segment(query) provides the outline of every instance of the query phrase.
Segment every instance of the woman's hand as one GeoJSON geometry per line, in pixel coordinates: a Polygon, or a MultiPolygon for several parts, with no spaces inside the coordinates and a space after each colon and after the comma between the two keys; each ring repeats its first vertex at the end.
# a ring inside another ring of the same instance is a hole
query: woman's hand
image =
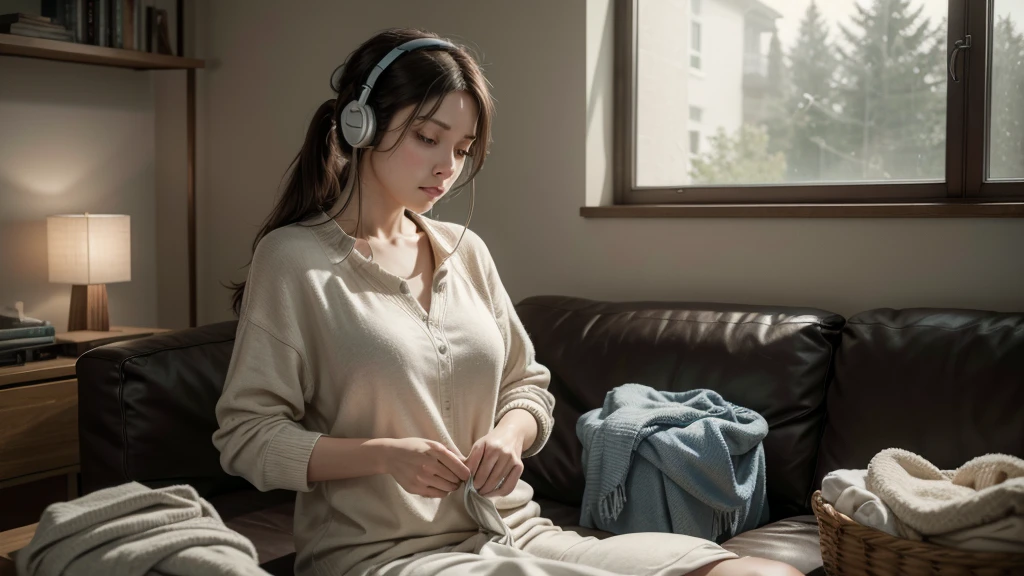
{"type": "Polygon", "coordinates": [[[523,470],[521,455],[523,450],[524,436],[518,427],[500,425],[474,443],[466,464],[473,478],[473,485],[482,496],[507,496],[516,486],[523,470]]]}
{"type": "Polygon", "coordinates": [[[436,441],[419,438],[390,439],[385,445],[387,452],[384,460],[385,472],[393,476],[400,486],[409,493],[427,497],[442,498],[458,488],[460,484],[468,479],[470,473],[460,454],[455,454],[442,444],[436,441]]]}

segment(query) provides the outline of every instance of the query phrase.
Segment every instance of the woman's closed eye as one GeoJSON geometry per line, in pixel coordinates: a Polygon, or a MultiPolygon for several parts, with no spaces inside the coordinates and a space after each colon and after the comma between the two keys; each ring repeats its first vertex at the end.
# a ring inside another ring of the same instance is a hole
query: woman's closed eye
{"type": "MultiPolygon", "coordinates": [[[[438,143],[433,139],[427,137],[422,134],[417,132],[416,135],[420,140],[427,144],[432,146],[438,143]]],[[[467,150],[460,149],[456,151],[462,156],[471,156],[472,154],[467,150]]]]}

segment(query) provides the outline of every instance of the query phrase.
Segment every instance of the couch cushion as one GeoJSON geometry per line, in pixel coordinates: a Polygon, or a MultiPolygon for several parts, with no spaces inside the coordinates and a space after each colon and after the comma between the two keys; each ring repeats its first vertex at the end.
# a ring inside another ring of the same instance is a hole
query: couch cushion
{"type": "Polygon", "coordinates": [[[537,495],[578,507],[582,499],[584,480],[581,459],[582,447],[575,433],[577,419],[585,412],[601,406],[608,390],[625,383],[642,383],[659,390],[683,391],[702,387],[715,390],[727,400],[759,412],[768,422],[771,430],[763,442],[766,458],[768,505],[772,520],[808,512],[815,457],[822,427],[825,389],[843,320],[836,314],[814,309],[695,303],[649,302],[608,303],[568,297],[540,296],[524,299],[516,308],[536,348],[538,360],[552,371],[550,390],[555,397],[555,426],[547,446],[537,455],[526,460],[523,478],[535,488],[537,495]]]}
{"type": "Polygon", "coordinates": [[[134,480],[153,488],[179,483],[190,484],[204,497],[238,489],[253,488],[246,480],[226,474],[219,464],[219,453],[210,439],[216,427],[215,406],[220,395],[233,349],[236,321],[229,321],[103,346],[89,351],[79,358],[76,365],[79,387],[79,426],[81,454],[81,486],[84,493],[134,480]]]}
{"type": "Polygon", "coordinates": [[[851,318],[844,329],[833,382],[828,391],[827,409],[828,417],[815,476],[815,488],[827,472],[841,468],[865,469],[874,455],[884,448],[897,447],[915,452],[942,469],[954,469],[974,457],[995,451],[1024,458],[1024,315],[968,310],[911,309],[879,309],[866,311],[851,318]]]}
{"type": "Polygon", "coordinates": [[[282,573],[280,567],[274,571],[267,570],[266,566],[287,566],[287,574],[294,573],[295,555],[295,541],[292,535],[293,518],[295,511],[295,492],[284,490],[272,490],[266,493],[253,489],[226,493],[209,499],[210,503],[216,508],[224,525],[250,539],[259,555],[259,562],[263,569],[275,575],[282,573]]]}
{"type": "Polygon", "coordinates": [[[805,574],[817,576],[825,576],[820,547],[820,541],[817,520],[813,515],[802,515],[788,518],[740,534],[723,543],[722,547],[742,557],[751,556],[784,562],[793,566],[805,574]]]}
{"type": "Polygon", "coordinates": [[[260,565],[265,570],[275,576],[291,576],[294,572],[295,551],[293,535],[293,519],[295,499],[295,492],[280,490],[261,492],[255,489],[226,493],[209,499],[210,503],[216,508],[226,526],[250,540],[256,548],[260,565]]]}
{"type": "MultiPolygon", "coordinates": [[[[785,562],[808,574],[824,576],[823,565],[820,551],[817,521],[813,515],[803,515],[781,520],[741,534],[723,543],[722,547],[741,556],[754,556],[785,562]]],[[[566,530],[574,531],[585,536],[592,536],[601,539],[613,536],[612,533],[594,529],[585,528],[577,525],[580,517],[580,509],[554,500],[540,498],[536,500],[541,507],[541,515],[566,530]]]]}

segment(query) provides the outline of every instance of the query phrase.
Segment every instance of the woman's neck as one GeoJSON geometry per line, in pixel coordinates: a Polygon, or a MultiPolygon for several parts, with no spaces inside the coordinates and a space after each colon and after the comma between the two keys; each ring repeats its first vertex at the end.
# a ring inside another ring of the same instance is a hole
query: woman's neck
{"type": "MultiPolygon", "coordinates": [[[[417,224],[405,215],[406,207],[381,201],[385,195],[364,185],[360,194],[353,189],[351,199],[343,211],[336,216],[335,220],[345,232],[354,237],[387,241],[403,238],[409,239],[418,233],[417,224]]],[[[345,204],[340,199],[338,204],[345,204]]]]}

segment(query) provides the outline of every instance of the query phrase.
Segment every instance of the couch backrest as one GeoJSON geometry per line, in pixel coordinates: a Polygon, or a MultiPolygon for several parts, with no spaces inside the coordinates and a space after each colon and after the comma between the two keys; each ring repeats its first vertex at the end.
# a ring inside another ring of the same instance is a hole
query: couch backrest
{"type": "Polygon", "coordinates": [[[104,346],[90,351],[80,357],[76,364],[79,386],[79,425],[82,492],[87,493],[133,480],[154,488],[179,483],[191,484],[204,498],[252,486],[247,480],[224,473],[219,462],[219,453],[210,439],[216,427],[215,406],[222,389],[234,344],[236,321],[228,321],[104,346]]]}
{"type": "Polygon", "coordinates": [[[837,358],[834,382],[828,387],[827,422],[815,475],[816,488],[826,473],[839,468],[865,469],[873,456],[884,448],[897,447],[915,452],[942,469],[954,469],[974,457],[995,451],[1024,458],[1024,314],[944,309],[877,309],[854,315],[845,326],[837,358]]]}
{"type": "MultiPolygon", "coordinates": [[[[607,392],[621,383],[638,382],[663,390],[713,389],[732,402],[759,411],[772,429],[764,442],[767,463],[769,508],[772,520],[807,511],[807,497],[827,471],[839,468],[863,468],[880,449],[897,446],[919,453],[942,468],[953,468],[982,453],[1001,452],[1024,458],[1024,315],[952,310],[872,310],[854,316],[846,325],[841,317],[821,310],[664,302],[607,303],[552,295],[524,299],[516,308],[537,349],[538,359],[552,370],[551,390],[556,399],[554,432],[543,452],[525,461],[524,477],[542,497],[578,505],[584,488],[580,444],[574,429],[580,414],[600,406],[607,392]]],[[[86,493],[132,480],[154,487],[188,482],[205,497],[252,487],[246,480],[224,473],[211,437],[217,425],[214,410],[233,350],[236,322],[229,321],[101,347],[84,354],[77,363],[82,490],[86,493]]]]}
{"type": "Polygon", "coordinates": [[[580,443],[575,432],[577,419],[585,412],[601,406],[607,392],[623,383],[642,383],[659,390],[682,391],[698,388],[712,389],[731,402],[757,411],[769,422],[770,432],[763,442],[766,457],[768,505],[772,520],[807,512],[817,449],[823,424],[825,391],[844,319],[836,314],[814,309],[669,302],[610,303],[555,296],[540,296],[524,299],[516,308],[537,350],[538,360],[552,371],[550,390],[556,399],[554,429],[548,444],[539,454],[526,460],[523,478],[532,484],[539,496],[578,506],[585,488],[580,443]]]}

